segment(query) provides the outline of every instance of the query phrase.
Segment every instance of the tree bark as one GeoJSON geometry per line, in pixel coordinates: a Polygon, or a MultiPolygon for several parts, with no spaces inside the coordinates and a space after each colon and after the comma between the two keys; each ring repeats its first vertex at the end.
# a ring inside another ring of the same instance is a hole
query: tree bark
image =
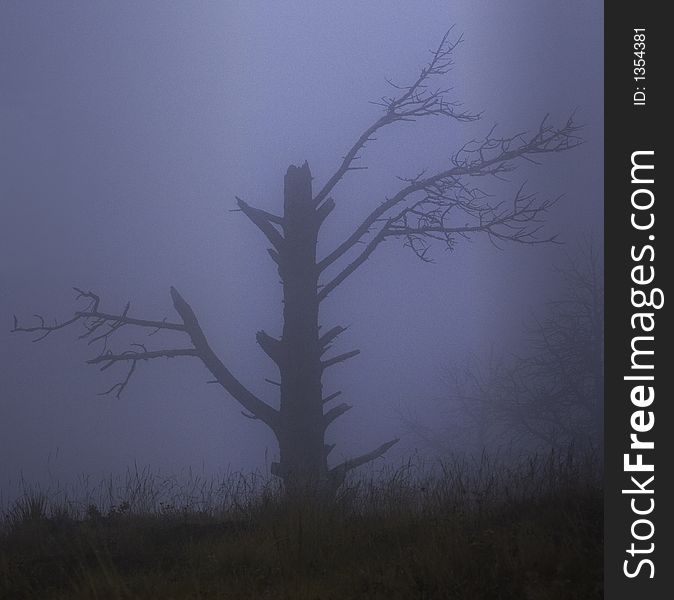
{"type": "Polygon", "coordinates": [[[327,459],[324,444],[323,394],[321,381],[323,368],[321,361],[322,348],[319,339],[318,269],[316,263],[316,249],[321,219],[312,196],[312,179],[308,163],[300,167],[290,166],[286,174],[284,184],[284,211],[283,222],[284,240],[279,252],[279,269],[283,284],[283,329],[279,357],[279,367],[281,380],[280,423],[277,433],[281,459],[275,470],[283,479],[288,491],[305,491],[322,487],[327,481],[327,459]]]}

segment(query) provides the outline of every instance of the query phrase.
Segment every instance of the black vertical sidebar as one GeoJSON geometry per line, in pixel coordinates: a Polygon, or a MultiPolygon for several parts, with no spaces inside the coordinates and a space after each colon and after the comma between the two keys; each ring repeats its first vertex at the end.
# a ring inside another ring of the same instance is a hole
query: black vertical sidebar
{"type": "Polygon", "coordinates": [[[640,599],[656,600],[674,598],[674,537],[672,523],[674,500],[670,483],[674,469],[674,426],[671,381],[674,377],[671,322],[668,317],[674,299],[665,280],[670,278],[674,232],[669,231],[669,204],[674,202],[670,182],[674,175],[674,166],[669,159],[668,137],[672,131],[671,89],[674,30],[665,15],[665,3],[643,2],[605,2],[605,381],[605,598],[609,600],[640,599]],[[653,470],[625,470],[625,453],[633,469],[653,465],[653,470]],[[655,397],[648,403],[651,390],[655,397]],[[664,306],[656,308],[664,297],[664,306]]]}

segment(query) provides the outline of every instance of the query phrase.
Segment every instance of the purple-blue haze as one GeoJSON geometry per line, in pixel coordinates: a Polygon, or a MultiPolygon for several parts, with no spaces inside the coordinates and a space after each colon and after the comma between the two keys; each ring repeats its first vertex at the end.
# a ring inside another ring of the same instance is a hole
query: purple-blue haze
{"type": "MultiPolygon", "coordinates": [[[[451,254],[438,244],[433,249],[434,264],[423,264],[399,242],[387,242],[324,305],[323,323],[351,325],[339,342],[340,351],[360,348],[363,353],[326,376],[326,393],[339,389],[354,408],[334,426],[335,458],[366,451],[400,433],[399,407],[407,406],[432,423],[432,399],[446,393],[443,370],[467,357],[519,343],[527,318],[555,293],[551,266],[583,235],[592,234],[601,246],[603,197],[602,3],[596,2],[543,3],[534,1],[292,2],[3,2],[0,14],[0,489],[11,490],[18,477],[37,482],[119,472],[135,462],[172,474],[190,467],[211,473],[227,467],[248,470],[261,467],[277,453],[273,438],[263,425],[241,417],[240,407],[209,379],[204,367],[190,358],[142,363],[122,398],[98,395],[124,374],[84,365],[97,351],[78,341],[76,329],[63,330],[34,345],[26,335],[10,334],[13,312],[25,322],[35,313],[63,320],[75,307],[72,285],[101,294],[104,308],[119,311],[131,300],[131,314],[154,319],[174,318],[168,286],[175,285],[196,310],[214,348],[242,381],[272,404],[278,391],[263,380],[275,376],[273,365],[254,343],[259,328],[278,336],[281,325],[280,285],[263,236],[235,209],[235,194],[265,209],[279,211],[285,168],[308,160],[318,186],[330,176],[349,146],[380,113],[371,102],[390,92],[384,78],[409,83],[449,25],[465,36],[447,80],[466,109],[484,112],[481,122],[470,124],[431,119],[387,129],[362,153],[369,170],[350,173],[333,194],[338,206],[326,224],[319,252],[328,252],[368,211],[401,183],[395,178],[442,166],[461,143],[484,134],[496,123],[502,134],[535,128],[546,113],[560,123],[575,109],[587,143],[571,152],[545,157],[538,168],[526,164],[493,189],[510,197],[522,182],[544,197],[565,195],[548,216],[546,232],[559,234],[566,246],[506,246],[499,251],[482,238],[460,243],[451,254]]],[[[404,440],[385,460],[398,461],[415,443],[404,440]]]]}

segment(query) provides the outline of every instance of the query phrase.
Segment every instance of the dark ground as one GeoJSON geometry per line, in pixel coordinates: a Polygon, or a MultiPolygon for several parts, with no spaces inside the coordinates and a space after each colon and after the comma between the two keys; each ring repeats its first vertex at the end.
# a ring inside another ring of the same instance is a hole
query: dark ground
{"type": "Polygon", "coordinates": [[[482,457],[482,461],[442,463],[429,468],[410,465],[350,482],[333,505],[321,508],[282,501],[271,480],[233,475],[220,482],[193,481],[187,488],[171,480],[160,480],[148,471],[130,474],[120,487],[109,482],[99,487],[98,501],[73,502],[63,495],[32,490],[5,512],[0,539],[0,598],[7,599],[230,599],[447,599],[588,600],[602,598],[602,491],[593,467],[570,456],[523,460],[518,467],[507,467],[482,457]]]}

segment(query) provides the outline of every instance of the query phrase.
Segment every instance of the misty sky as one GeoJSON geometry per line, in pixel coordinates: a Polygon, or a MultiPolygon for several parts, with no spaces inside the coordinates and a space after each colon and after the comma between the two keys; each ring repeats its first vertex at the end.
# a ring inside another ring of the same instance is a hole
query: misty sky
{"type": "MultiPolygon", "coordinates": [[[[463,125],[441,120],[401,125],[382,132],[363,154],[369,170],[352,173],[333,194],[337,203],[319,250],[324,254],[400,182],[395,178],[442,166],[459,144],[484,134],[496,123],[503,134],[534,128],[547,112],[560,123],[575,109],[588,143],[571,153],[548,157],[540,168],[524,168],[498,189],[510,196],[524,179],[543,196],[566,195],[550,215],[549,232],[559,232],[568,246],[588,231],[601,240],[603,159],[602,2],[575,0],[564,2],[463,0],[459,2],[328,1],[222,2],[2,2],[0,12],[0,490],[22,473],[27,480],[67,479],[84,472],[96,475],[122,470],[135,462],[173,473],[189,467],[256,469],[275,453],[273,438],[261,425],[241,417],[239,406],[213,385],[203,365],[191,359],[143,363],[122,398],[96,395],[116,381],[122,371],[101,373],[83,362],[97,351],[76,340],[77,329],[62,331],[35,345],[27,335],[9,334],[14,312],[26,323],[34,312],[62,319],[75,307],[72,285],[98,292],[106,310],[119,311],[129,299],[133,315],[175,319],[167,290],[174,284],[194,307],[214,349],[243,382],[273,404],[277,391],[263,379],[276,376],[272,364],[254,344],[257,329],[280,334],[281,290],[262,235],[239,213],[233,211],[235,194],[258,206],[279,212],[285,168],[308,160],[318,187],[326,181],[347,149],[380,112],[370,102],[389,92],[385,78],[409,83],[450,24],[465,35],[447,79],[466,108],[485,113],[481,123],[463,125]]],[[[340,388],[353,408],[332,430],[336,458],[369,450],[399,432],[398,407],[408,404],[424,416],[427,400],[443,394],[442,369],[474,353],[503,348],[519,339],[525,319],[553,292],[550,268],[562,255],[562,247],[507,247],[501,252],[479,238],[450,252],[434,247],[435,265],[422,264],[399,242],[389,242],[325,304],[322,323],[352,325],[339,341],[339,351],[361,348],[362,355],[334,370],[323,380],[326,394],[340,388]]],[[[161,348],[162,339],[133,336],[161,348]]]]}

